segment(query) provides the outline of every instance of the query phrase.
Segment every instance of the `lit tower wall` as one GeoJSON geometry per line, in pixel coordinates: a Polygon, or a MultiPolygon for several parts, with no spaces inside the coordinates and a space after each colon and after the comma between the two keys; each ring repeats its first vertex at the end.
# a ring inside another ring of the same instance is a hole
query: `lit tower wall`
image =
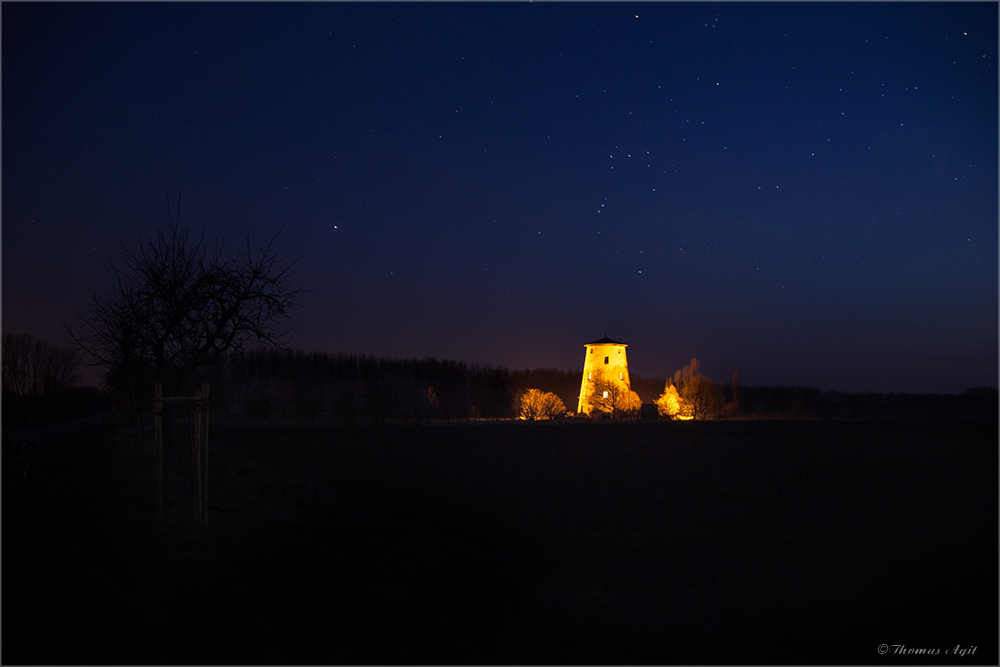
{"type": "Polygon", "coordinates": [[[578,414],[590,414],[594,407],[588,401],[595,380],[603,376],[608,381],[621,385],[625,391],[631,391],[627,360],[626,349],[627,345],[606,337],[585,345],[586,351],[585,361],[577,411],[578,414]]]}

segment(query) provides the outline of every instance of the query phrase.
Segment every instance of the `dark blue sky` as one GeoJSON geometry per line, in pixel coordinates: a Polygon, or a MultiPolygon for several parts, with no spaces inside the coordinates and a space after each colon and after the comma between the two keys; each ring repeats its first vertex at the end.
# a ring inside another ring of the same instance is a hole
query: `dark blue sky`
{"type": "Polygon", "coordinates": [[[64,342],[60,324],[107,283],[99,260],[167,222],[166,197],[181,191],[181,223],[236,245],[248,234],[259,244],[282,228],[279,245],[299,262],[295,284],[311,290],[293,319],[296,348],[402,357],[429,356],[526,368],[582,368],[584,344],[605,335],[625,339],[633,375],[668,376],[694,356],[716,381],[740,368],[744,384],[806,385],[839,390],[957,392],[974,385],[998,385],[998,16],[996,3],[690,4],[119,4],[3,3],[2,8],[2,186],[3,330],[64,342]]]}

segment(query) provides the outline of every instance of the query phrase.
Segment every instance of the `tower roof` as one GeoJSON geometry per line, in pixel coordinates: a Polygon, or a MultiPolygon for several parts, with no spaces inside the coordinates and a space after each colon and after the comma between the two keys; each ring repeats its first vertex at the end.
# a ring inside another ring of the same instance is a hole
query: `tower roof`
{"type": "Polygon", "coordinates": [[[605,345],[609,344],[618,345],[625,345],[620,341],[615,341],[605,336],[604,338],[597,340],[587,344],[588,345],[605,345]]]}

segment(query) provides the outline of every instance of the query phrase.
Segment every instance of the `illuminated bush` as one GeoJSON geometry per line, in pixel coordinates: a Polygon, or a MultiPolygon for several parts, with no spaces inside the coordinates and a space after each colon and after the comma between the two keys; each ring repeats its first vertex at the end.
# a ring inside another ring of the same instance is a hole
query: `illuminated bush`
{"type": "Polygon", "coordinates": [[[659,414],[675,419],[687,420],[694,419],[709,419],[718,417],[722,407],[722,393],[712,380],[698,372],[699,364],[698,359],[692,359],[690,363],[682,369],[677,371],[672,379],[667,381],[663,393],[657,400],[659,414]]]}
{"type": "Polygon", "coordinates": [[[521,419],[530,420],[553,419],[564,415],[566,411],[564,403],[554,392],[544,392],[539,389],[532,388],[527,390],[521,397],[519,415],[521,419]]]}
{"type": "Polygon", "coordinates": [[[691,419],[682,408],[681,400],[676,387],[672,383],[671,381],[667,381],[663,392],[656,402],[660,416],[672,419],[691,419]]]}
{"type": "Polygon", "coordinates": [[[641,399],[635,391],[630,390],[623,395],[620,406],[617,408],[618,416],[622,418],[631,419],[638,419],[639,417],[642,403],[641,399]]]}

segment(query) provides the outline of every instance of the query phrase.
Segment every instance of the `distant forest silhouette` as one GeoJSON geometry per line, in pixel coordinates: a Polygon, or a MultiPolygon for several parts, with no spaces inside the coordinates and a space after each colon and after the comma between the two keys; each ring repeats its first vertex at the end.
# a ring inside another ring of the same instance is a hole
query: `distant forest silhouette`
{"type": "MultiPolygon", "coordinates": [[[[395,422],[422,423],[431,420],[507,419],[516,417],[520,395],[532,388],[557,394],[568,407],[576,404],[583,372],[545,368],[512,371],[504,367],[430,358],[394,359],[362,355],[296,351],[253,350],[240,357],[225,357],[219,365],[205,370],[204,381],[211,382],[213,411],[238,419],[311,421],[350,424],[395,422]]],[[[997,419],[998,390],[994,388],[973,388],[956,395],[828,391],[807,387],[741,385],[738,394],[739,418],[928,419],[997,419]]],[[[631,384],[644,403],[653,403],[664,390],[665,378],[633,376],[631,384]]],[[[732,385],[719,383],[725,401],[733,401],[732,385]]]]}
{"type": "MultiPolygon", "coordinates": [[[[254,349],[241,355],[224,355],[216,365],[198,370],[197,382],[210,382],[212,418],[232,421],[322,423],[353,425],[389,423],[418,424],[436,422],[517,418],[521,395],[531,388],[556,394],[566,406],[576,406],[583,372],[547,368],[513,371],[504,367],[430,358],[403,359],[294,350],[254,349]]],[[[723,399],[738,406],[727,418],[752,419],[998,419],[998,389],[974,387],[959,394],[925,394],[827,391],[809,387],[741,385],[735,400],[730,383],[718,383],[723,399]]],[[[3,401],[4,425],[7,429],[49,423],[112,407],[125,413],[132,411],[128,396],[108,395],[93,388],[67,387],[47,395],[15,396],[5,390],[3,401]]],[[[631,385],[646,405],[655,402],[664,389],[665,379],[632,375],[631,385]]],[[[140,410],[148,417],[152,407],[153,388],[151,379],[142,383],[140,410]]],[[[184,394],[183,388],[166,386],[166,395],[184,394]]]]}

